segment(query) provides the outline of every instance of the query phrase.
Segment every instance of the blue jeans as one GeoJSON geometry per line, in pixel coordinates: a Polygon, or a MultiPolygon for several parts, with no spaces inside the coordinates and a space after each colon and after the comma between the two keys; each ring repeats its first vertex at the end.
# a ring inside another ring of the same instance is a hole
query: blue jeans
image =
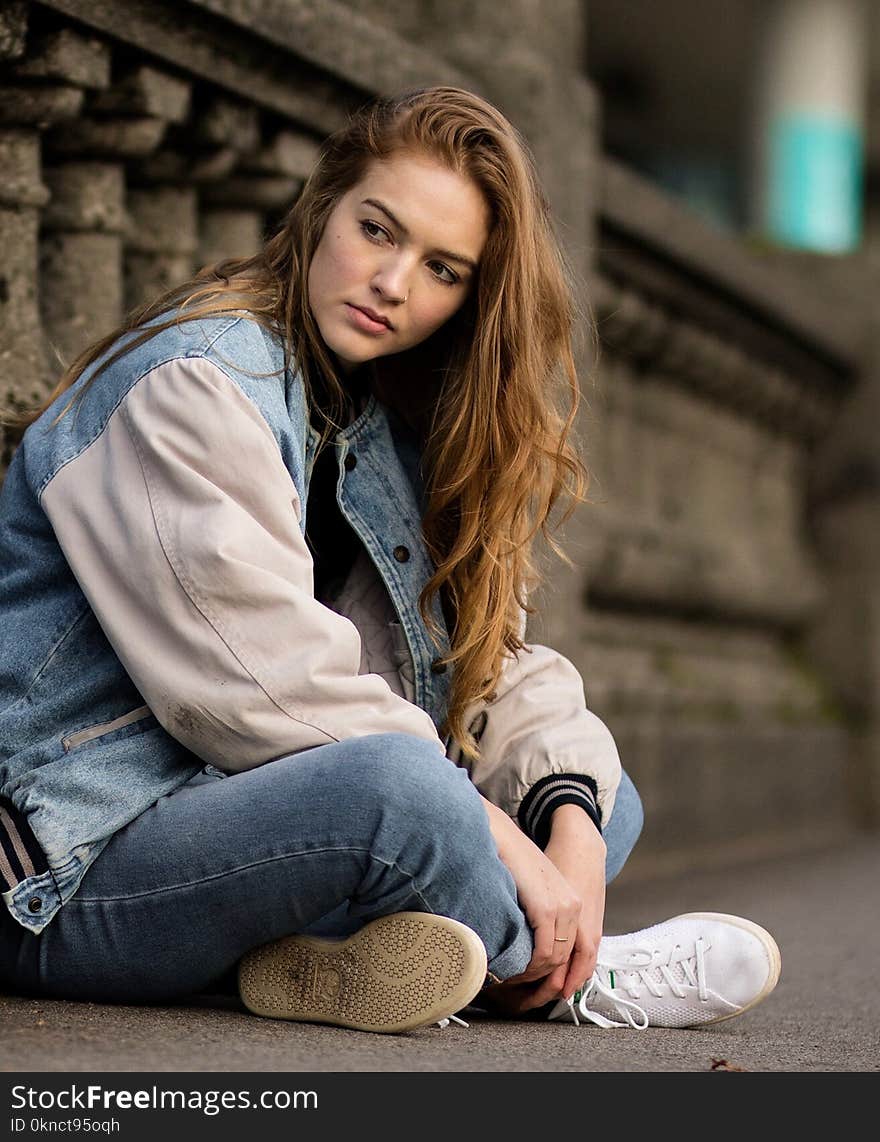
{"type": "MultiPolygon", "coordinates": [[[[518,904],[514,880],[498,856],[481,801],[468,776],[422,739],[389,733],[333,743],[226,778],[210,768],[158,802],[115,835],[87,873],[78,891],[39,936],[28,933],[0,907],[0,984],[22,992],[52,997],[101,1001],[156,1002],[211,989],[252,948],[297,931],[342,936],[376,917],[404,910],[431,912],[457,918],[478,932],[486,945],[490,971],[502,979],[521,973],[532,955],[531,930],[518,904]]],[[[606,832],[608,880],[618,873],[638,836],[642,820],[640,798],[625,776],[606,832]]]]}

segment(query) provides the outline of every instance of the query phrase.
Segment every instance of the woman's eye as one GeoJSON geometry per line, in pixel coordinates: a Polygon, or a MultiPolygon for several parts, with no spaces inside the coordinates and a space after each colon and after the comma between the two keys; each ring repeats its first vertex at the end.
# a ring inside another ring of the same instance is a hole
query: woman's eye
{"type": "Polygon", "coordinates": [[[459,281],[458,275],[443,263],[435,262],[431,262],[430,267],[437,277],[446,284],[453,285],[459,281]]]}
{"type": "MultiPolygon", "coordinates": [[[[390,235],[384,227],[374,221],[367,219],[359,222],[360,228],[368,239],[378,244],[392,240],[390,235]]],[[[439,281],[450,286],[458,284],[460,276],[444,264],[438,261],[433,261],[428,263],[430,270],[439,281]]]]}
{"type": "Polygon", "coordinates": [[[378,240],[384,237],[388,237],[387,232],[378,224],[369,220],[365,220],[360,223],[361,228],[368,237],[373,240],[378,240]]]}

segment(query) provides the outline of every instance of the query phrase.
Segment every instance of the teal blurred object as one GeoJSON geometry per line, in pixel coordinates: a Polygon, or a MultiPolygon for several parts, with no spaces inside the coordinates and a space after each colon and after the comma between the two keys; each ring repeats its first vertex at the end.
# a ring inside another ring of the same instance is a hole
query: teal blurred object
{"type": "Polygon", "coordinates": [[[768,212],[767,223],[771,237],[789,246],[827,253],[846,253],[856,248],[861,240],[862,222],[863,149],[860,128],[845,119],[799,113],[779,117],[773,122],[770,135],[768,212]]]}

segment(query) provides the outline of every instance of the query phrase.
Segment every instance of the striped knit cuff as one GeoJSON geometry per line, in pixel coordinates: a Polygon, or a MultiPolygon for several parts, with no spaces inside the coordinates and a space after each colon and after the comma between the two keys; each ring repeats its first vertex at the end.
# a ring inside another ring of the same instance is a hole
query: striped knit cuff
{"type": "Polygon", "coordinates": [[[518,820],[525,833],[543,850],[549,842],[553,812],[563,804],[576,804],[581,806],[601,833],[601,813],[596,802],[597,786],[593,779],[577,774],[555,774],[542,778],[532,786],[519,807],[518,820]]]}
{"type": "Polygon", "coordinates": [[[45,873],[48,868],[48,863],[27,822],[26,816],[14,807],[11,802],[4,798],[0,798],[0,887],[5,891],[14,887],[22,880],[45,873]]]}

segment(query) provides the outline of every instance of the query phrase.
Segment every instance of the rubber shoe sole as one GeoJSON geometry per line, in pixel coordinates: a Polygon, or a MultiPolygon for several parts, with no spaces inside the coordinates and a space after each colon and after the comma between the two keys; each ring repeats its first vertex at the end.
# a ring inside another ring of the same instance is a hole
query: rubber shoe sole
{"type": "Polygon", "coordinates": [[[347,939],[333,940],[299,935],[286,937],[250,951],[239,963],[238,981],[241,1000],[252,1013],[271,1018],[331,1024],[345,1028],[382,1033],[404,1032],[445,1019],[466,1007],[485,983],[487,964],[486,950],[479,936],[462,922],[426,913],[401,912],[372,921],[347,939]]]}
{"type": "Polygon", "coordinates": [[[752,933],[763,945],[768,957],[769,969],[767,980],[760,991],[746,1004],[732,1012],[692,1026],[709,1026],[737,1017],[760,1003],[774,990],[781,972],[781,956],[778,946],[772,936],[762,927],[747,919],[735,915],[707,912],[685,914],[675,919],[703,919],[725,921],[752,933]]]}

